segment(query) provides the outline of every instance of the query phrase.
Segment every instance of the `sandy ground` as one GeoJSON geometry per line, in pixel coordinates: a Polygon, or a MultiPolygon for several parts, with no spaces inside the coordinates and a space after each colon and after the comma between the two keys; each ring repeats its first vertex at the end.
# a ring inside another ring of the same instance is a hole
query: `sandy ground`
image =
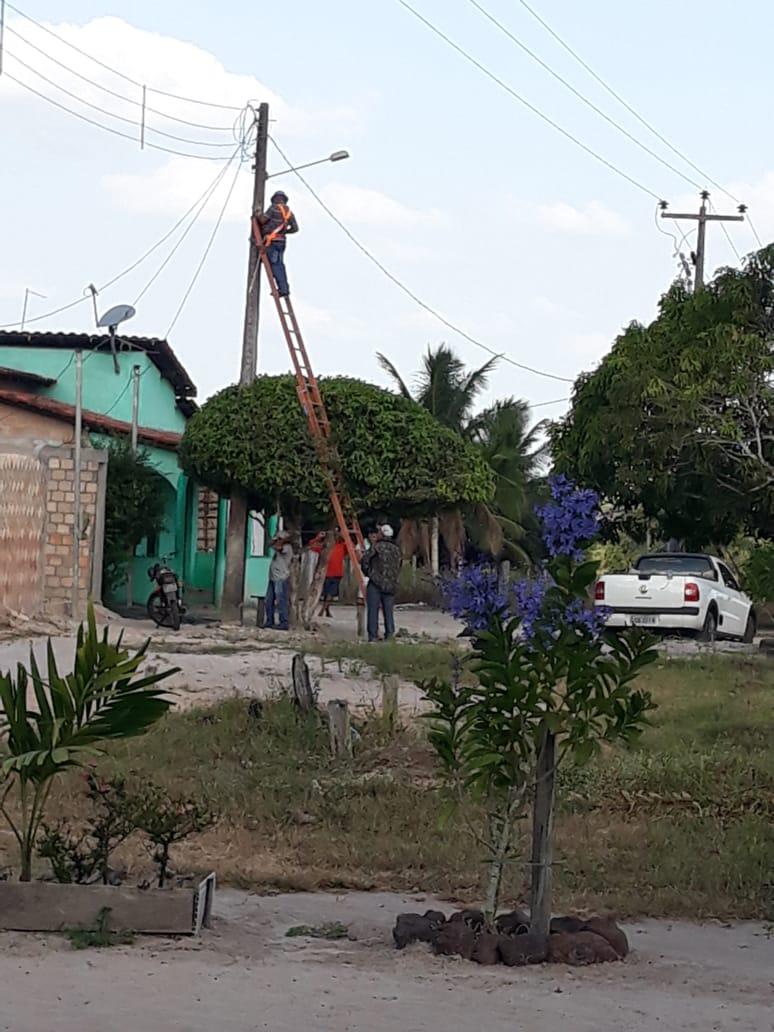
{"type": "MultiPolygon", "coordinates": [[[[128,620],[102,609],[101,614],[117,631],[123,629],[127,644],[138,645],[147,638],[151,639],[148,667],[159,671],[178,667],[178,672],[166,682],[179,709],[206,706],[229,697],[265,697],[288,687],[293,653],[307,650],[311,641],[355,641],[355,608],[344,606],[334,610],[333,620],[321,620],[317,633],[291,635],[247,628],[185,623],[177,635],[141,620],[128,620]]],[[[307,662],[321,705],[332,699],[346,699],[353,708],[370,709],[381,705],[381,680],[367,664],[358,660],[331,661],[307,653],[307,662]]],[[[464,644],[466,640],[458,637],[462,625],[447,615],[423,606],[398,607],[395,620],[404,641],[464,644]]],[[[46,638],[29,634],[0,640],[0,670],[13,669],[19,661],[27,666],[31,646],[40,664],[45,667],[46,638]]],[[[668,641],[662,646],[669,655],[682,658],[705,655],[713,651],[761,655],[756,647],[721,642],[712,648],[687,641],[668,641]]],[[[74,636],[57,632],[51,637],[60,670],[69,670],[74,650],[74,636]]],[[[400,682],[399,705],[407,716],[423,707],[422,693],[409,681],[400,682]]],[[[379,642],[369,647],[379,649],[379,642]]]]}
{"type": "Polygon", "coordinates": [[[228,889],[217,893],[215,927],[199,940],[138,940],[135,946],[77,952],[57,936],[0,935],[0,1029],[15,1032],[243,1032],[262,1029],[271,1032],[470,1032],[475,1029],[533,1032],[666,1032],[771,1032],[774,1028],[774,942],[762,927],[650,922],[626,928],[634,951],[626,962],[585,969],[543,966],[529,969],[481,968],[465,962],[435,957],[421,944],[399,953],[392,948],[390,932],[396,913],[439,905],[432,898],[358,893],[343,895],[306,894],[260,897],[228,889]],[[351,939],[337,942],[284,937],[288,927],[334,920],[348,924],[351,939]]]}

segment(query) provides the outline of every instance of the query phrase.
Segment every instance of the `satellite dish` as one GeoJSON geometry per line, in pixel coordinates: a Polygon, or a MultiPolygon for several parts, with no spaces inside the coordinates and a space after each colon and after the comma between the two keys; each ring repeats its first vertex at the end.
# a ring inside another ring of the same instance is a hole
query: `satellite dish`
{"type": "Polygon", "coordinates": [[[118,361],[115,344],[115,335],[117,327],[120,323],[132,318],[136,313],[135,308],[130,305],[118,305],[109,309],[97,322],[97,327],[102,328],[106,327],[109,329],[111,350],[113,355],[114,369],[117,376],[120,372],[120,367],[118,361]]]}
{"type": "Polygon", "coordinates": [[[112,332],[121,323],[132,318],[136,313],[135,308],[130,305],[117,305],[108,310],[97,322],[97,327],[108,327],[112,332]]]}

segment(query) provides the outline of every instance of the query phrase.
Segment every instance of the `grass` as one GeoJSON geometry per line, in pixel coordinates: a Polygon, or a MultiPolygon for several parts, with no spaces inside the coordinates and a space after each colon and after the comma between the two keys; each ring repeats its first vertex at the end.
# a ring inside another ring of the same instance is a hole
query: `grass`
{"type": "MultiPolygon", "coordinates": [[[[221,881],[259,889],[376,888],[434,892],[470,902],[480,895],[482,855],[456,822],[438,823],[442,807],[434,758],[418,728],[400,729],[394,735],[376,718],[360,725],[361,743],[351,764],[330,758],[326,729],[316,717],[299,718],[288,700],[281,698],[264,704],[259,718],[249,714],[246,701],[230,700],[209,711],[170,715],[148,736],[113,748],[106,767],[143,782],[151,778],[171,791],[203,795],[222,818],[216,828],[175,848],[173,862],[179,870],[202,872],[215,868],[221,881]]],[[[560,773],[556,880],[557,908],[610,909],[624,915],[774,919],[774,666],[758,660],[719,658],[661,661],[644,675],[658,705],[652,724],[634,750],[611,748],[586,768],[566,767],[560,773]]],[[[382,672],[420,679],[449,670],[449,651],[437,646],[389,644],[362,648],[362,659],[382,672]]],[[[51,806],[64,814],[78,810],[79,781],[75,774],[58,792],[51,806]]],[[[517,860],[511,866],[506,894],[515,903],[524,897],[528,867],[517,860]]],[[[138,845],[130,843],[120,860],[132,873],[146,863],[138,845]]],[[[358,646],[322,646],[327,659],[360,657],[358,646]]],[[[529,844],[525,825],[518,849],[525,859],[529,844]]]]}
{"type": "Polygon", "coordinates": [[[108,927],[110,908],[105,907],[100,910],[95,927],[91,929],[77,928],[66,930],[65,935],[74,949],[79,950],[97,948],[106,948],[118,945],[128,945],[134,942],[134,934],[128,931],[111,931],[108,927]]]}
{"type": "Polygon", "coordinates": [[[433,677],[450,678],[454,657],[462,658],[465,654],[462,648],[452,648],[440,644],[403,642],[398,639],[370,644],[361,644],[347,641],[333,642],[313,642],[306,646],[306,651],[320,656],[326,661],[337,663],[341,667],[346,663],[351,670],[353,662],[371,667],[378,673],[384,675],[396,675],[404,679],[416,681],[428,680],[433,677]]]}

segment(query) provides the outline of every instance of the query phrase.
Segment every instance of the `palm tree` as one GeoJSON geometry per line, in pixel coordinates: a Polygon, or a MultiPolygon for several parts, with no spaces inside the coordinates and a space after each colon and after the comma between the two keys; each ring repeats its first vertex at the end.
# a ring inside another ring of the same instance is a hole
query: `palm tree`
{"type": "Polygon", "coordinates": [[[403,396],[413,400],[432,413],[440,423],[462,434],[470,421],[477,397],[487,385],[489,376],[497,361],[495,356],[478,369],[468,373],[464,364],[447,344],[440,344],[434,351],[429,347],[423,358],[422,367],[417,375],[414,393],[410,391],[394,364],[383,354],[377,353],[379,363],[392,379],[403,396]]]}
{"type": "Polygon", "coordinates": [[[529,407],[526,401],[513,398],[498,401],[470,420],[465,429],[465,436],[480,448],[496,477],[494,502],[488,514],[479,511],[478,518],[471,527],[474,544],[479,544],[474,524],[487,524],[492,514],[503,529],[504,550],[510,559],[530,561],[532,557],[526,543],[529,536],[529,519],[536,501],[534,487],[539,477],[541,466],[546,456],[547,445],[539,440],[542,424],[538,423],[529,428],[529,407]]]}
{"type": "Polygon", "coordinates": [[[528,429],[528,406],[526,402],[511,398],[498,402],[474,416],[475,404],[497,362],[496,356],[471,373],[448,345],[442,343],[434,350],[428,347],[412,393],[393,363],[381,353],[376,354],[380,365],[389,375],[401,394],[426,408],[444,425],[456,431],[480,448],[496,475],[496,492],[493,506],[478,505],[467,514],[449,513],[433,518],[431,525],[431,561],[434,574],[438,571],[438,535],[440,526],[451,552],[455,552],[459,546],[463,518],[474,544],[483,550],[496,554],[506,553],[510,558],[528,559],[523,543],[527,533],[524,522],[533,505],[529,485],[536,475],[545,451],[538,443],[539,426],[528,429]]]}

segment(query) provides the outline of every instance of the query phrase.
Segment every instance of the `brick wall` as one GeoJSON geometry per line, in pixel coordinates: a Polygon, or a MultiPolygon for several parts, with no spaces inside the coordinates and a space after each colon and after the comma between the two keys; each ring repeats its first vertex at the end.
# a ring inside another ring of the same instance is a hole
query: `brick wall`
{"type": "MultiPolygon", "coordinates": [[[[0,440],[0,617],[9,610],[30,616],[71,614],[73,602],[75,497],[74,484],[74,458],[72,446],[24,442],[0,440]]],[[[99,449],[83,448],[81,478],[81,526],[76,617],[82,618],[88,598],[100,599],[104,534],[104,506],[107,454],[99,449]]]]}
{"type": "Polygon", "coordinates": [[[218,514],[219,499],[217,493],[206,488],[200,488],[198,502],[197,541],[197,551],[206,553],[215,551],[217,538],[218,514]]]}

